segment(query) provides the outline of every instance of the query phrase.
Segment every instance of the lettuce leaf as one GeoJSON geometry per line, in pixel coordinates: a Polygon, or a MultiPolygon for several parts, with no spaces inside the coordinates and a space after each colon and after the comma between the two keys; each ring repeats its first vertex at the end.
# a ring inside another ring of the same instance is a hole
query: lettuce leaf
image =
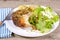
{"type": "Polygon", "coordinates": [[[59,17],[57,14],[55,14],[51,7],[46,7],[45,12],[49,12],[49,15],[50,13],[53,17],[54,18],[50,18],[55,22],[58,21],[59,17]]]}
{"type": "Polygon", "coordinates": [[[35,26],[37,30],[38,30],[42,33],[48,32],[48,31],[52,29],[52,24],[53,26],[54,22],[58,21],[59,17],[58,15],[53,14],[53,12],[52,8],[48,7],[45,8],[45,9],[39,6],[39,8],[38,6],[35,10],[34,8],[33,15],[32,14],[29,18],[29,23],[35,26]],[[43,11],[47,13],[46,14],[50,15],[50,14],[54,17],[48,18],[48,16],[45,16],[44,14],[44,17],[42,13],[43,11]]]}
{"type": "Polygon", "coordinates": [[[45,8],[40,7],[36,7],[38,8],[35,8],[34,13],[34,15],[39,15],[40,12],[45,10],[43,9],[45,8]]]}
{"type": "Polygon", "coordinates": [[[58,15],[54,15],[52,19],[54,22],[58,21],[59,17],[58,15]]]}
{"type": "Polygon", "coordinates": [[[51,7],[47,6],[45,10],[47,12],[51,12],[52,14],[53,11],[51,7]]]}

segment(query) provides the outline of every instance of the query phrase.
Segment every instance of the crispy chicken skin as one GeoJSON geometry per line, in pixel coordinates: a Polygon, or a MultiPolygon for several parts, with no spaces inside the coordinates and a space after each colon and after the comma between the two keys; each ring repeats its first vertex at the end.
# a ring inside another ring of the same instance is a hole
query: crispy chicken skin
{"type": "Polygon", "coordinates": [[[24,12],[25,13],[23,14],[22,14],[23,12],[23,11],[19,10],[15,12],[12,14],[12,19],[15,25],[16,25],[20,27],[26,27],[26,25],[25,20],[22,15],[24,15],[24,14],[28,13],[29,12],[24,12]]]}

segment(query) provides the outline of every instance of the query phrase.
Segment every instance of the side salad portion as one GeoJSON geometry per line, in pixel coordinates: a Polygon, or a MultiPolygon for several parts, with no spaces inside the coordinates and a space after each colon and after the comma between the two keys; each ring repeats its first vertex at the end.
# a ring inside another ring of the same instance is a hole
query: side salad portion
{"type": "Polygon", "coordinates": [[[52,29],[54,23],[58,21],[59,20],[59,16],[53,11],[51,7],[46,7],[38,6],[38,7],[34,9],[33,13],[29,18],[29,20],[28,20],[31,25],[32,25],[38,30],[42,33],[45,33],[52,29]]]}

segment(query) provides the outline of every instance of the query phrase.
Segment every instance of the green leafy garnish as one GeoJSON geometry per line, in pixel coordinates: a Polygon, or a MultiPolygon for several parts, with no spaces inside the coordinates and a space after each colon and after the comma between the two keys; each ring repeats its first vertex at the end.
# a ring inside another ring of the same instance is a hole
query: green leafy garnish
{"type": "Polygon", "coordinates": [[[30,24],[36,25],[36,16],[35,15],[31,15],[29,19],[30,24]]]}
{"type": "Polygon", "coordinates": [[[48,31],[52,29],[53,24],[57,21],[58,21],[59,17],[59,16],[55,14],[54,13],[51,7],[47,7],[45,8],[38,6],[38,7],[34,9],[33,13],[29,18],[29,22],[30,24],[35,26],[37,30],[38,30],[42,33],[48,32],[48,31]],[[42,12],[46,12],[44,13],[47,14],[53,17],[49,18],[49,17],[45,15],[44,16],[42,12]]]}
{"type": "Polygon", "coordinates": [[[37,7],[34,11],[34,15],[38,15],[41,11],[44,11],[44,8],[41,7],[37,7]]]}
{"type": "Polygon", "coordinates": [[[52,8],[48,6],[49,7],[46,7],[45,11],[48,12],[53,12],[52,8]]]}
{"type": "Polygon", "coordinates": [[[54,15],[52,19],[54,22],[58,21],[59,17],[58,15],[54,15]]]}

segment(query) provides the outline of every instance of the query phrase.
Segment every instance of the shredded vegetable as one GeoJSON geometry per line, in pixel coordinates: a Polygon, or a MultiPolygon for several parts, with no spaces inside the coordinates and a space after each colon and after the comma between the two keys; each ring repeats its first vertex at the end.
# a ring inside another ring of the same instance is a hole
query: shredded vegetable
{"type": "Polygon", "coordinates": [[[29,18],[29,20],[28,20],[30,24],[35,26],[37,30],[38,30],[42,33],[48,32],[48,31],[52,29],[52,26],[57,20],[58,22],[59,16],[55,14],[54,13],[52,9],[53,8],[48,7],[44,8],[39,6],[38,7],[34,9],[33,13],[29,18]],[[45,13],[42,13],[43,12],[45,13]],[[45,14],[45,15],[44,16],[44,14],[45,14]]]}

